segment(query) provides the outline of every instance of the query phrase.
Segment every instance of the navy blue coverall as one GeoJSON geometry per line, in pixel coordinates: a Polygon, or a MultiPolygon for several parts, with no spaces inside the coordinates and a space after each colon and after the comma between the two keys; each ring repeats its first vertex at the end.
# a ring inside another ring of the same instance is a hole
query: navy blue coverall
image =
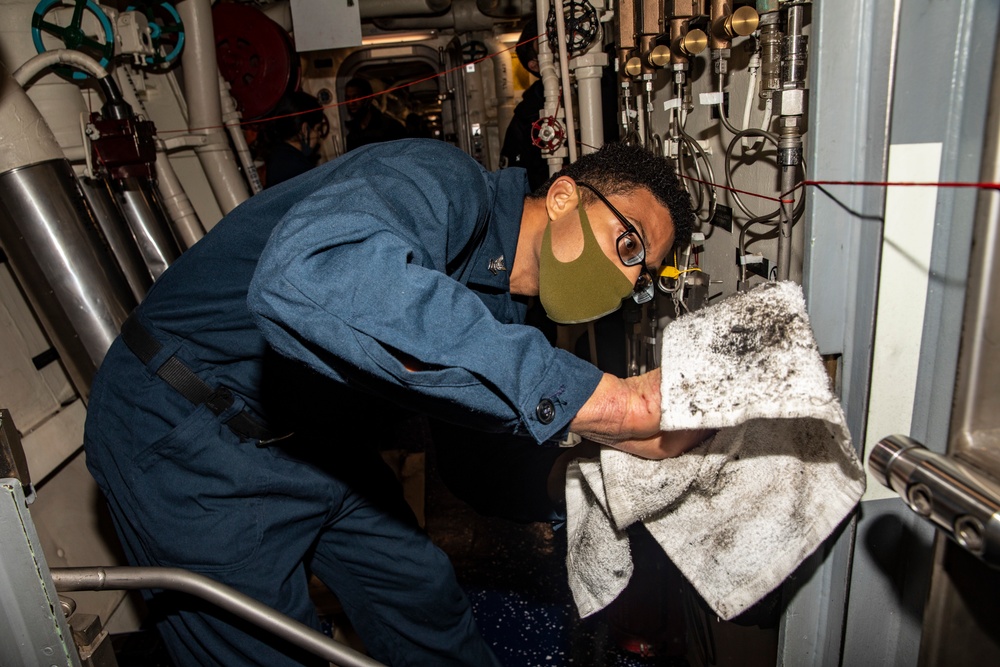
{"type": "MultiPolygon", "coordinates": [[[[84,439],[88,465],[106,497],[126,553],[133,564],[183,567],[222,581],[293,617],[319,627],[306,584],[314,573],[336,594],[374,658],[393,665],[491,665],[497,662],[476,629],[467,601],[446,558],[419,529],[377,452],[383,421],[403,407],[483,432],[517,434],[539,444],[560,435],[599,382],[602,373],[570,353],[553,348],[539,331],[523,324],[525,304],[510,295],[507,270],[512,266],[527,184],[523,169],[488,172],[460,150],[435,140],[406,140],[367,146],[257,195],[233,211],[161,276],[133,316],[163,348],[144,364],[119,338],[112,346],[93,384],[84,439]],[[183,362],[211,387],[227,387],[236,399],[221,415],[186,399],[156,374],[167,359],[183,362]],[[294,436],[269,446],[236,435],[226,420],[243,413],[294,436]]],[[[224,615],[189,599],[151,596],[153,612],[161,615],[160,629],[178,665],[283,665],[309,663],[309,657],[224,615]]]]}

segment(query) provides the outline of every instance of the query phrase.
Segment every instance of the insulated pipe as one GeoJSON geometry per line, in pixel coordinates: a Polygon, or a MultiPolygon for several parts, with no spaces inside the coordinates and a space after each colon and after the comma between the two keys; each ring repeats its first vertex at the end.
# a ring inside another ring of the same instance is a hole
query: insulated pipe
{"type": "Polygon", "coordinates": [[[79,51],[67,49],[48,51],[31,58],[14,71],[12,76],[19,85],[23,87],[41,72],[55,65],[66,64],[74,66],[90,74],[100,81],[109,76],[108,72],[99,62],[79,51]]]}
{"type": "Polygon", "coordinates": [[[224,215],[249,198],[249,192],[230,149],[223,124],[210,0],[183,0],[175,6],[185,27],[186,41],[182,56],[184,76],[184,91],[189,113],[188,122],[192,132],[207,135],[208,144],[194,148],[224,215]]]}
{"type": "Polygon", "coordinates": [[[563,103],[566,121],[566,142],[568,146],[570,163],[576,162],[577,157],[576,138],[572,99],[572,88],[569,76],[568,62],[569,58],[566,46],[565,5],[561,0],[557,0],[558,5],[555,9],[561,80],[562,85],[563,103]]]}
{"type": "Polygon", "coordinates": [[[298,621],[289,617],[234,589],[202,575],[178,568],[138,567],[83,567],[79,568],[52,568],[51,577],[58,592],[85,591],[159,589],[178,591],[198,597],[330,662],[341,667],[385,667],[382,664],[298,621]]]}
{"type": "Polygon", "coordinates": [[[80,396],[86,403],[92,378],[124,321],[136,302],[118,267],[114,264],[97,234],[92,215],[78,187],[72,168],[63,156],[54,135],[20,85],[0,65],[0,239],[12,269],[80,396]]]}
{"type": "Polygon", "coordinates": [[[157,183],[164,207],[171,220],[178,241],[184,250],[188,249],[205,235],[205,231],[166,153],[162,148],[162,143],[157,141],[157,148],[158,156],[155,164],[157,175],[157,183]]]}
{"type": "Polygon", "coordinates": [[[444,12],[452,6],[452,0],[362,0],[359,4],[360,15],[362,19],[397,16],[436,14],[444,12]]]}
{"type": "Polygon", "coordinates": [[[380,29],[386,30],[453,29],[457,32],[462,32],[478,30],[490,30],[494,27],[495,19],[480,12],[474,2],[460,2],[453,4],[448,12],[435,16],[421,16],[398,18],[386,17],[373,19],[373,24],[380,29]]]}
{"type": "Polygon", "coordinates": [[[604,143],[602,85],[603,68],[608,64],[608,57],[601,48],[601,40],[596,40],[585,53],[573,61],[575,65],[574,72],[578,85],[578,98],[580,118],[581,154],[596,152],[604,143]]]}
{"type": "Polygon", "coordinates": [[[241,165],[251,187],[252,194],[256,194],[264,190],[261,182],[248,145],[240,123],[241,117],[235,102],[230,94],[230,86],[220,73],[218,78],[219,86],[219,93],[222,105],[223,120],[231,138],[241,165]]]}
{"type": "Polygon", "coordinates": [[[494,80],[496,92],[497,112],[497,125],[499,137],[503,138],[508,127],[514,116],[515,98],[513,83],[513,68],[511,50],[504,48],[495,38],[490,38],[485,41],[490,53],[494,55],[490,60],[494,69],[494,80]]]}
{"type": "MultiPolygon", "coordinates": [[[[554,60],[548,40],[545,36],[547,32],[546,20],[549,12],[549,0],[537,0],[537,25],[538,35],[542,36],[536,42],[540,77],[543,83],[545,104],[539,117],[556,117],[560,105],[559,100],[559,78],[554,65],[554,60]]],[[[557,173],[562,167],[564,153],[561,148],[551,153],[547,158],[550,176],[557,173]]]]}

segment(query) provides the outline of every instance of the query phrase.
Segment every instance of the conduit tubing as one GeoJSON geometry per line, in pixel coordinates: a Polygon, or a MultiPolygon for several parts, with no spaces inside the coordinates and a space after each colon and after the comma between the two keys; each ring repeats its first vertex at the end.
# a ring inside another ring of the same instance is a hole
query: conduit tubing
{"type": "Polygon", "coordinates": [[[209,183],[223,213],[227,214],[250,196],[245,182],[237,166],[224,130],[219,90],[215,43],[212,24],[210,0],[183,0],[175,5],[187,32],[186,43],[182,56],[184,76],[184,90],[189,112],[188,123],[193,132],[204,134],[210,139],[204,146],[196,147],[195,151],[206,173],[209,183]]]}
{"type": "Polygon", "coordinates": [[[86,567],[82,568],[52,568],[51,577],[58,592],[83,591],[154,589],[174,590],[196,596],[262,628],[277,636],[341,667],[385,667],[378,662],[232,588],[201,575],[177,568],[135,567],[86,567]]]}

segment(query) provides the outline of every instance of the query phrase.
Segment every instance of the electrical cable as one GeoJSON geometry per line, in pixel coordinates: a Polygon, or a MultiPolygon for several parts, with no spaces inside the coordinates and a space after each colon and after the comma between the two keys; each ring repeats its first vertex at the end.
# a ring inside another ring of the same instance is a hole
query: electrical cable
{"type": "MultiPolygon", "coordinates": [[[[725,161],[726,181],[727,185],[733,188],[733,184],[731,162],[734,149],[743,137],[752,136],[759,136],[771,142],[777,149],[779,142],[778,136],[765,130],[754,128],[749,128],[744,130],[736,132],[725,152],[725,161]]],[[[733,194],[733,199],[744,214],[751,218],[758,217],[755,213],[749,210],[744,203],[735,189],[730,189],[733,194]]],[[[777,216],[780,212],[780,204],[778,209],[768,215],[768,218],[777,216]]]]}
{"type": "MultiPolygon", "coordinates": [[[[698,163],[699,156],[705,165],[708,177],[707,182],[712,184],[715,180],[714,170],[707,154],[698,142],[698,141],[686,133],[683,128],[678,128],[680,136],[687,146],[689,150],[693,148],[697,155],[692,154],[697,174],[699,178],[703,177],[698,163]]],[[[714,218],[717,205],[717,188],[713,185],[705,188],[708,194],[709,200],[708,211],[706,217],[697,216],[700,221],[705,222],[709,222],[714,218]]],[[[700,202],[697,211],[701,208],[700,202]]],[[[699,192],[702,188],[698,188],[699,192]]]]}

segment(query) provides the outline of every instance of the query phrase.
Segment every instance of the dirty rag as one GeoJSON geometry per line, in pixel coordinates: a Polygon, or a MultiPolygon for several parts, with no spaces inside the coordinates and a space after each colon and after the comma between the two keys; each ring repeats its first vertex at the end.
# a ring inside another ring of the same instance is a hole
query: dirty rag
{"type": "Polygon", "coordinates": [[[791,282],[768,283],[673,321],[662,331],[662,430],[719,429],[713,437],[680,457],[653,462],[603,446],[599,458],[577,460],[569,466],[566,490],[569,585],[581,616],[586,617],[608,605],[626,586],[633,570],[626,527],[640,521],[715,613],[727,620],[739,615],[783,582],[827,538],[856,505],[864,491],[866,479],[811,331],[801,287],[791,282]]]}

